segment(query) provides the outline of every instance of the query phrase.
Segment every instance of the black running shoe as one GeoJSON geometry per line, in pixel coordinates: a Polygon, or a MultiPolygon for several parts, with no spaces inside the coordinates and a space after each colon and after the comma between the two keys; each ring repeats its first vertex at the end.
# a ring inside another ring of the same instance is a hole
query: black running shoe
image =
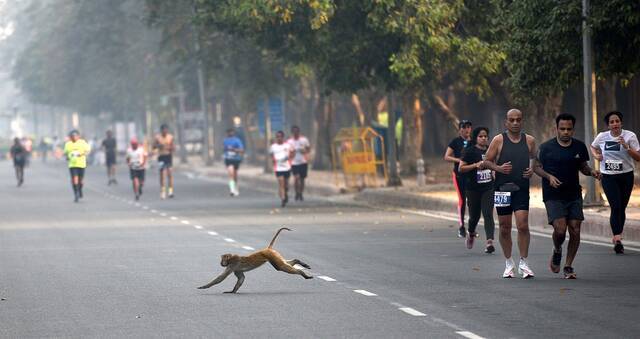
{"type": "Polygon", "coordinates": [[[614,250],[616,254],[624,254],[624,247],[620,240],[616,241],[614,246],[614,250]]]}
{"type": "Polygon", "coordinates": [[[487,245],[484,252],[488,254],[491,254],[495,252],[495,248],[494,246],[490,244],[491,245],[487,245]]]}
{"type": "Polygon", "coordinates": [[[555,250],[557,249],[553,249],[552,254],[549,265],[550,269],[553,273],[559,273],[560,270],[560,266],[562,258],[562,251],[561,249],[557,251],[555,250]]]}
{"type": "Polygon", "coordinates": [[[458,237],[461,238],[466,238],[466,230],[464,226],[460,226],[459,230],[458,231],[458,237]]]}
{"type": "Polygon", "coordinates": [[[566,279],[575,279],[577,278],[573,268],[569,266],[565,266],[563,270],[565,280],[566,279]]]}
{"type": "Polygon", "coordinates": [[[299,201],[304,201],[304,198],[302,193],[300,193],[299,196],[299,201]]]}

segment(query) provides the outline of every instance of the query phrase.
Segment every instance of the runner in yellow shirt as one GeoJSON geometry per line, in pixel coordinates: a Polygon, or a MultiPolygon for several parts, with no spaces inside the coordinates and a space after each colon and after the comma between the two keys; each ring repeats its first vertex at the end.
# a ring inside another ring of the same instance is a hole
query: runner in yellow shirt
{"type": "Polygon", "coordinates": [[[64,150],[64,154],[68,161],[68,165],[71,177],[73,192],[74,190],[74,202],[78,202],[79,198],[83,198],[82,190],[84,173],[87,163],[86,158],[90,151],[90,145],[83,139],[81,139],[79,132],[76,130],[72,130],[69,134],[70,140],[65,143],[64,150]]]}

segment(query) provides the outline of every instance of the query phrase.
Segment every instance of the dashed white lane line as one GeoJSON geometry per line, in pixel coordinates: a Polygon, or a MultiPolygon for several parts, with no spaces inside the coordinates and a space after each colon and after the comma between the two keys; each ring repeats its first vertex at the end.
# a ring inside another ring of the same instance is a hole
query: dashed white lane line
{"type": "Polygon", "coordinates": [[[158,213],[158,211],[154,209],[151,209],[150,212],[156,214],[154,213],[158,213]]]}
{"type": "Polygon", "coordinates": [[[194,225],[195,230],[196,229],[200,229],[199,230],[203,229],[203,226],[198,225],[194,225]]]}
{"type": "Polygon", "coordinates": [[[402,307],[398,309],[410,315],[414,316],[423,317],[427,315],[410,307],[409,307],[402,307]]]}
{"type": "Polygon", "coordinates": [[[317,278],[321,279],[328,282],[335,282],[336,280],[336,279],[326,276],[317,276],[317,278]]]}
{"type": "Polygon", "coordinates": [[[231,243],[235,243],[236,241],[234,239],[228,238],[224,238],[224,241],[231,243]]]}
{"type": "Polygon", "coordinates": [[[177,217],[173,216],[171,216],[170,219],[174,221],[177,221],[179,219],[177,217]]]}
{"type": "Polygon", "coordinates": [[[477,335],[474,333],[467,331],[457,331],[456,333],[464,337],[471,339],[485,339],[484,337],[477,335]]]}
{"type": "Polygon", "coordinates": [[[208,232],[207,233],[212,236],[217,236],[218,234],[219,233],[212,231],[210,231],[208,232]]]}
{"type": "Polygon", "coordinates": [[[145,205],[146,206],[142,206],[142,207],[144,210],[148,210],[149,208],[149,207],[145,205]]]}
{"type": "Polygon", "coordinates": [[[181,223],[185,225],[189,225],[191,223],[187,220],[182,220],[181,223]]]}
{"type": "Polygon", "coordinates": [[[246,250],[251,251],[255,250],[255,248],[248,246],[242,246],[242,248],[246,250]]]}
{"type": "Polygon", "coordinates": [[[168,215],[165,213],[161,213],[159,214],[163,217],[166,217],[168,215]]]}
{"type": "Polygon", "coordinates": [[[365,296],[377,296],[377,294],[364,290],[353,290],[353,292],[361,294],[365,296]]]}

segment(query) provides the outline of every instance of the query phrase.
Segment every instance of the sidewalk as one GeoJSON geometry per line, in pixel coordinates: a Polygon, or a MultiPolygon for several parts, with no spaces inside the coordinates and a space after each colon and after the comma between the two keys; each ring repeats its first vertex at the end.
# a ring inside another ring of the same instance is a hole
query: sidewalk
{"type": "MultiPolygon", "coordinates": [[[[334,197],[342,194],[345,199],[375,207],[386,208],[408,209],[422,211],[433,211],[447,215],[456,215],[457,195],[451,183],[436,180],[432,177],[427,177],[429,185],[418,187],[415,178],[403,178],[403,187],[366,188],[362,191],[345,194],[345,187],[338,187],[338,181],[332,171],[316,170],[311,169],[307,178],[305,192],[310,195],[334,197]]],[[[584,208],[585,220],[582,225],[582,233],[587,238],[592,237],[600,240],[609,241],[611,234],[609,223],[609,210],[608,206],[584,208]]],[[[276,182],[273,174],[264,172],[262,167],[243,163],[240,168],[239,175],[239,187],[258,187],[262,189],[272,189],[276,195],[276,182]]],[[[553,230],[548,224],[540,187],[532,187],[531,191],[529,224],[532,230],[550,234],[553,230]]],[[[624,239],[628,241],[640,242],[640,188],[636,187],[633,193],[627,211],[627,217],[624,234],[624,239]]],[[[190,157],[188,165],[178,165],[179,171],[185,171],[212,178],[219,178],[222,182],[227,180],[226,170],[221,162],[216,162],[212,167],[205,167],[200,157],[190,157]]],[[[449,178],[444,174],[440,174],[438,178],[449,178]]]]}

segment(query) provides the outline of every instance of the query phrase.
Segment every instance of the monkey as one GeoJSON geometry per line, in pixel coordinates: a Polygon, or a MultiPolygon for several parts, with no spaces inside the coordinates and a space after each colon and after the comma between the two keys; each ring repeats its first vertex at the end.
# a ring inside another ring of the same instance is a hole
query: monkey
{"type": "Polygon", "coordinates": [[[306,279],[312,279],[313,277],[302,270],[292,267],[297,264],[310,270],[310,266],[298,259],[287,260],[278,252],[272,248],[278,236],[282,230],[292,231],[288,228],[282,226],[276,233],[267,248],[257,251],[246,256],[231,254],[222,254],[220,263],[225,269],[221,274],[208,284],[198,287],[198,289],[207,289],[221,282],[233,272],[237,279],[236,283],[232,290],[223,293],[236,293],[243,283],[245,279],[244,272],[255,269],[268,262],[278,271],[282,271],[287,273],[300,275],[306,279]]]}

